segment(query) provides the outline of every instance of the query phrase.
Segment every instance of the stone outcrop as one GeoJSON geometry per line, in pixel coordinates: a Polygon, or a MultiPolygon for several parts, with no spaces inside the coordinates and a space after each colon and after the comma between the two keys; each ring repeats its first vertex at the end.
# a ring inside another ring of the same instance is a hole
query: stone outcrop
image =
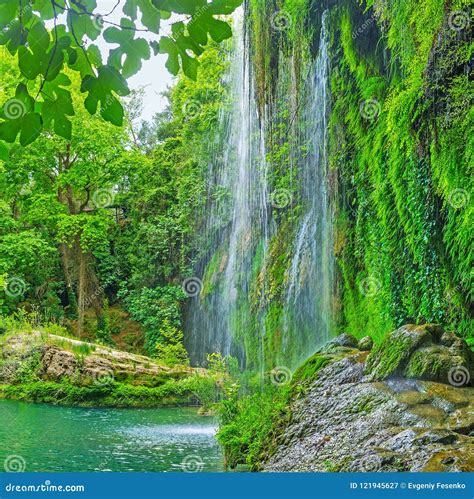
{"type": "Polygon", "coordinates": [[[33,332],[26,334],[13,335],[2,345],[0,369],[0,383],[10,383],[18,378],[20,369],[26,364],[35,362],[37,366],[32,366],[36,371],[39,378],[45,381],[51,381],[58,382],[65,378],[79,385],[85,385],[99,381],[104,383],[109,380],[122,381],[127,380],[136,385],[141,385],[153,386],[162,384],[165,379],[179,379],[204,370],[184,367],[172,368],[155,363],[151,358],[117,350],[100,345],[92,344],[73,339],[50,334],[45,337],[39,333],[33,332]]]}
{"type": "Polygon", "coordinates": [[[276,442],[262,459],[262,469],[268,471],[474,471],[474,389],[472,385],[473,363],[472,354],[465,342],[433,325],[417,326],[407,325],[388,335],[382,343],[370,352],[361,350],[367,348],[369,343],[367,339],[357,348],[347,334],[334,339],[305,363],[293,376],[290,402],[291,418],[276,430],[276,442]]]}

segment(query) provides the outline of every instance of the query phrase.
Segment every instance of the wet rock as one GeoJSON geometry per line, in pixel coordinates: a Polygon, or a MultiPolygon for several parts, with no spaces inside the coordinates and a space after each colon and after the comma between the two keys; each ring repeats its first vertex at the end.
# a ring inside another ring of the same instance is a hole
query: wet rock
{"type": "Polygon", "coordinates": [[[338,347],[357,348],[358,341],[352,334],[344,333],[327,342],[326,349],[329,350],[334,347],[338,347]]]}
{"type": "Polygon", "coordinates": [[[466,368],[472,369],[469,356],[465,356],[463,342],[457,338],[448,341],[438,326],[421,326],[406,326],[390,334],[386,340],[384,349],[378,347],[366,358],[361,355],[366,353],[350,348],[329,353],[330,361],[319,367],[317,377],[309,378],[303,395],[292,399],[290,408],[291,418],[272,435],[277,443],[271,454],[263,456],[261,466],[265,471],[465,471],[474,469],[474,388],[454,386],[446,383],[403,377],[412,373],[413,363],[429,353],[430,362],[441,365],[422,372],[421,377],[436,377],[445,381],[446,367],[443,363],[448,350],[453,355],[460,354],[466,363],[466,368]]]}
{"type": "Polygon", "coordinates": [[[359,341],[357,346],[359,350],[365,351],[369,351],[372,350],[373,344],[373,339],[369,336],[365,336],[359,341]]]}
{"type": "Polygon", "coordinates": [[[367,359],[366,372],[373,380],[378,379],[385,379],[391,376],[403,373],[409,358],[416,349],[425,344],[432,342],[433,338],[430,329],[426,326],[406,325],[387,335],[380,345],[377,345],[372,351],[367,359]]]}
{"type": "Polygon", "coordinates": [[[425,379],[447,383],[451,382],[453,373],[457,370],[468,372],[468,365],[469,363],[468,356],[464,354],[461,348],[456,348],[454,345],[450,348],[440,345],[432,345],[420,348],[412,354],[407,364],[404,375],[410,378],[425,379]]]}
{"type": "Polygon", "coordinates": [[[442,450],[438,452],[434,452],[426,464],[421,468],[415,471],[438,472],[442,471],[447,472],[471,472],[474,468],[474,454],[471,443],[465,446],[460,445],[453,449],[442,450]]]}
{"type": "Polygon", "coordinates": [[[440,343],[445,346],[449,347],[453,345],[456,342],[457,338],[455,334],[453,333],[445,333],[441,336],[440,341],[440,343]]]}
{"type": "Polygon", "coordinates": [[[407,405],[408,406],[413,406],[427,403],[431,402],[433,398],[429,395],[425,393],[417,391],[407,391],[399,393],[396,398],[399,402],[407,405]]]}
{"type": "Polygon", "coordinates": [[[366,373],[371,380],[383,380],[395,376],[403,376],[407,378],[422,379],[450,383],[456,386],[468,385],[474,376],[473,368],[473,355],[465,342],[460,338],[451,333],[443,333],[439,326],[428,324],[422,326],[406,325],[387,335],[380,345],[376,346],[368,356],[366,367],[366,373]]]}

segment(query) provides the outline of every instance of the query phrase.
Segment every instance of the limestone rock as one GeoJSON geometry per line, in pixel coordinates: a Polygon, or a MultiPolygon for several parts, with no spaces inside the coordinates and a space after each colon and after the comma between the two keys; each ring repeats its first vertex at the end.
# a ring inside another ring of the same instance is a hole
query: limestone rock
{"type": "Polygon", "coordinates": [[[261,468],[266,471],[472,471],[474,467],[474,388],[449,384],[448,373],[451,366],[460,363],[471,373],[473,358],[466,353],[464,342],[458,338],[443,334],[438,326],[427,325],[418,327],[409,325],[389,334],[384,342],[369,354],[348,348],[344,351],[316,354],[297,371],[304,382],[303,372],[311,374],[311,367],[318,365],[317,376],[309,376],[304,385],[304,394],[291,398],[290,413],[292,417],[273,434],[276,444],[269,455],[262,455],[261,468]]]}
{"type": "Polygon", "coordinates": [[[2,347],[0,362],[0,383],[8,383],[15,382],[16,371],[27,362],[31,362],[38,357],[38,365],[37,374],[42,380],[58,382],[65,378],[78,385],[87,385],[95,383],[103,384],[114,381],[124,381],[146,386],[158,386],[171,379],[179,379],[188,376],[193,373],[205,373],[204,369],[189,368],[184,366],[172,368],[158,364],[151,359],[147,357],[116,350],[103,346],[91,344],[74,339],[49,334],[46,338],[36,332],[12,336],[2,347]]]}
{"type": "Polygon", "coordinates": [[[357,348],[358,340],[352,335],[347,333],[343,333],[329,341],[326,346],[326,349],[330,349],[333,347],[338,347],[357,348]]]}
{"type": "Polygon", "coordinates": [[[474,373],[472,369],[473,361],[473,354],[463,340],[451,333],[444,333],[438,325],[427,324],[422,326],[406,325],[387,335],[385,339],[371,351],[367,360],[366,373],[371,380],[383,380],[395,376],[404,376],[408,378],[423,379],[450,383],[456,386],[467,385],[473,379],[474,373]]]}
{"type": "Polygon", "coordinates": [[[66,351],[54,346],[48,345],[45,350],[42,359],[42,368],[41,373],[45,380],[58,381],[63,377],[72,377],[76,371],[77,363],[75,355],[71,352],[66,351]]]}

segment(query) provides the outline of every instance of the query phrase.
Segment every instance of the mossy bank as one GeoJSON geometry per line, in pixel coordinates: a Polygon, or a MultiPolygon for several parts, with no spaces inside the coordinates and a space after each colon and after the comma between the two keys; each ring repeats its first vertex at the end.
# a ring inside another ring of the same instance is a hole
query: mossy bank
{"type": "Polygon", "coordinates": [[[209,402],[213,399],[217,378],[203,369],[196,369],[185,366],[170,367],[161,365],[152,359],[99,345],[37,331],[5,335],[1,340],[0,373],[0,397],[36,402],[71,405],[121,407],[153,407],[183,405],[198,405],[209,402]]]}

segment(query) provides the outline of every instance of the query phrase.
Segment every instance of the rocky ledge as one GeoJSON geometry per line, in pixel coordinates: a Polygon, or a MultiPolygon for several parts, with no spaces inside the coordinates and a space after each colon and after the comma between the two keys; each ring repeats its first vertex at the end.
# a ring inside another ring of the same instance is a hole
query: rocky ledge
{"type": "Polygon", "coordinates": [[[110,380],[124,381],[130,378],[136,384],[153,385],[157,379],[161,384],[163,378],[181,378],[195,373],[200,370],[183,366],[172,368],[159,364],[147,357],[113,349],[105,346],[51,334],[45,335],[38,332],[27,333],[9,337],[2,346],[1,357],[3,361],[0,371],[0,382],[6,383],[15,378],[19,369],[27,362],[34,358],[38,360],[37,374],[39,378],[45,381],[60,381],[65,378],[76,380],[78,384],[110,380]]]}
{"type": "Polygon", "coordinates": [[[73,405],[129,407],[155,407],[167,405],[193,405],[199,402],[199,391],[203,386],[214,385],[215,381],[204,369],[185,366],[170,367],[162,365],[147,357],[117,350],[101,345],[83,342],[79,340],[40,332],[34,332],[10,334],[0,339],[0,397],[29,401],[73,405]]]}
{"type": "Polygon", "coordinates": [[[359,342],[347,333],[336,338],[319,351],[294,373],[290,389],[290,417],[282,419],[276,426],[272,435],[272,443],[262,457],[261,468],[265,471],[474,471],[474,416],[473,355],[464,341],[434,325],[415,326],[407,325],[389,334],[381,344],[373,348],[369,337],[359,342]]]}

